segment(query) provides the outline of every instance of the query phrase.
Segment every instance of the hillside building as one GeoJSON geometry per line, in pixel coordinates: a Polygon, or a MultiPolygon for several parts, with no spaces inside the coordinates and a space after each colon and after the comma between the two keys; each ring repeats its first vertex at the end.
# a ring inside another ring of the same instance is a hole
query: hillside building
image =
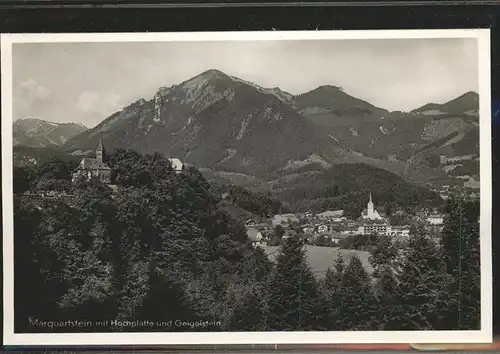
{"type": "Polygon", "coordinates": [[[111,181],[111,168],[105,163],[106,159],[106,153],[102,139],[100,137],[96,150],[96,158],[83,158],[80,163],[76,171],[71,178],[74,183],[78,178],[84,178],[90,180],[95,177],[100,179],[104,183],[109,184],[111,181]]]}
{"type": "Polygon", "coordinates": [[[183,171],[185,167],[185,166],[180,159],[176,158],[169,158],[169,160],[172,166],[173,170],[177,173],[179,173],[183,171]]]}

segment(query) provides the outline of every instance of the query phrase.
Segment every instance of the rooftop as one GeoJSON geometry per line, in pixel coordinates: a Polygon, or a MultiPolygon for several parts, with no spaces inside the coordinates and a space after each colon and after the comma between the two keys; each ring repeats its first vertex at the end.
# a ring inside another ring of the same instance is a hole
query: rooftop
{"type": "Polygon", "coordinates": [[[172,164],[172,168],[176,171],[181,171],[183,168],[183,164],[180,159],[176,158],[169,158],[170,163],[172,164]]]}
{"type": "Polygon", "coordinates": [[[248,229],[247,230],[247,234],[248,238],[252,241],[260,241],[259,235],[261,235],[259,231],[259,230],[252,228],[248,229]]]}
{"type": "Polygon", "coordinates": [[[85,169],[95,169],[106,170],[110,170],[111,168],[101,161],[95,158],[83,158],[81,162],[81,166],[85,169]]]}

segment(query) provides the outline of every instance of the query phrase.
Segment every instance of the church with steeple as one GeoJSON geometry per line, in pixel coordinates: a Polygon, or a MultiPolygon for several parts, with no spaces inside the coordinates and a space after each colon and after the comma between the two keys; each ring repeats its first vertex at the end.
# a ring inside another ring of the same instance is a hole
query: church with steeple
{"type": "Polygon", "coordinates": [[[106,151],[103,143],[102,138],[100,136],[98,144],[96,148],[96,158],[83,158],[80,163],[77,169],[72,178],[73,182],[77,181],[80,177],[89,180],[93,178],[98,178],[104,183],[109,184],[111,181],[111,169],[106,163],[106,151]]]}
{"type": "Polygon", "coordinates": [[[361,217],[362,219],[367,220],[383,220],[385,215],[381,215],[375,208],[372,198],[371,191],[369,195],[369,200],[367,204],[367,208],[363,210],[361,217]]]}

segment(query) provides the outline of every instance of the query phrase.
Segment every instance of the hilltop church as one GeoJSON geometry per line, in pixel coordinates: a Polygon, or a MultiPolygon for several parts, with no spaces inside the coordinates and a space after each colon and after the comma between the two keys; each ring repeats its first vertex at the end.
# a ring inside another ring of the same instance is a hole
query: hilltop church
{"type": "Polygon", "coordinates": [[[103,183],[109,184],[111,181],[111,169],[105,162],[106,157],[106,153],[102,139],[102,137],[100,137],[96,151],[96,158],[83,158],[80,163],[77,169],[72,178],[74,183],[78,178],[83,177],[89,180],[95,177],[99,178],[103,183]]]}
{"type": "Polygon", "coordinates": [[[385,216],[384,214],[380,213],[375,209],[372,199],[371,191],[369,197],[369,201],[367,204],[367,208],[363,210],[361,217],[364,220],[384,220],[385,216]]]}

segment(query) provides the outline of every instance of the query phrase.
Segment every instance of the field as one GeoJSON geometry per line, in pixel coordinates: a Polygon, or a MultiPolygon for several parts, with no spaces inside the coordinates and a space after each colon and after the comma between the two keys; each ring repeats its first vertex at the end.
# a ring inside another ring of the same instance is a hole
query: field
{"type": "MultiPolygon", "coordinates": [[[[323,247],[306,245],[306,255],[310,265],[315,275],[319,278],[323,277],[329,267],[332,267],[335,259],[339,253],[343,256],[346,263],[349,262],[350,258],[354,256],[358,256],[367,270],[371,274],[373,270],[369,262],[369,252],[342,249],[330,247],[323,247]]],[[[263,246],[264,250],[271,260],[274,260],[278,252],[279,246],[263,246]]]]}

